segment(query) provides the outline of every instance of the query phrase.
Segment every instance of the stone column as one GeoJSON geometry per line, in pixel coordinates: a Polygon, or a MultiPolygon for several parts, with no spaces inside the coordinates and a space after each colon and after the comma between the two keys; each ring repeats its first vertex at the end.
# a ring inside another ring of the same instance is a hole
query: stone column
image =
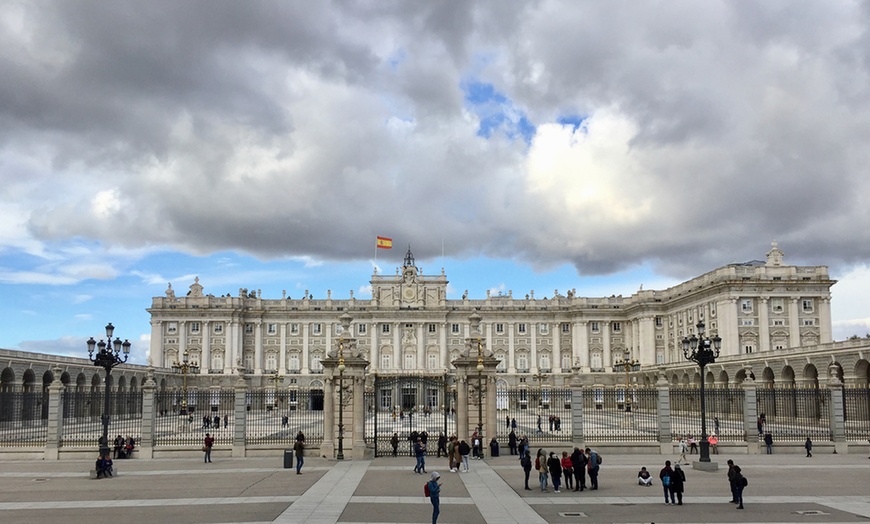
{"type": "Polygon", "coordinates": [[[742,385],[744,392],[744,432],[746,440],[747,454],[759,454],[759,442],[757,436],[756,426],[757,416],[757,388],[753,375],[751,367],[747,366],[743,368],[745,373],[745,378],[742,385]]]}
{"type": "Polygon", "coordinates": [[[324,401],[323,424],[324,436],[323,441],[320,447],[320,453],[321,457],[330,459],[334,458],[336,433],[335,418],[337,413],[335,409],[335,398],[336,392],[333,375],[334,367],[330,365],[327,370],[327,361],[321,361],[324,365],[324,401]]]}
{"type": "Polygon", "coordinates": [[[570,382],[571,394],[571,405],[572,411],[571,420],[573,436],[573,447],[579,447],[584,444],[585,439],[583,421],[583,391],[580,376],[580,372],[584,367],[578,363],[573,368],[574,374],[570,382]]]}
{"type": "Polygon", "coordinates": [[[234,426],[232,452],[232,457],[246,457],[246,422],[247,398],[248,384],[245,378],[243,363],[237,368],[238,378],[234,385],[234,426]]]}
{"type": "Polygon", "coordinates": [[[828,380],[827,387],[829,398],[829,406],[830,428],[833,444],[834,442],[835,453],[848,453],[848,442],[846,441],[844,411],[844,385],[837,375],[837,367],[832,363],[828,370],[829,375],[828,380]]]}
{"type": "Polygon", "coordinates": [[[670,404],[670,391],[669,384],[664,375],[660,375],[656,383],[657,395],[658,435],[658,440],[660,444],[660,450],[663,455],[670,455],[674,453],[674,448],[671,423],[670,404]]]}
{"type": "Polygon", "coordinates": [[[494,372],[494,368],[487,368],[484,373],[484,400],[485,404],[484,409],[484,417],[485,415],[484,427],[488,430],[485,432],[486,438],[486,442],[482,441],[482,445],[488,450],[488,446],[489,442],[492,438],[497,436],[496,403],[496,378],[494,372]]]}
{"type": "Polygon", "coordinates": [[[44,455],[44,460],[59,460],[59,450],[62,442],[63,430],[63,396],[65,388],[61,381],[62,369],[58,367],[52,369],[54,379],[49,387],[48,411],[47,440],[44,455]]]}
{"type": "Polygon", "coordinates": [[[457,372],[457,385],[456,425],[457,437],[460,440],[468,440],[470,436],[469,429],[468,388],[468,380],[464,368],[461,373],[457,372]]]}
{"type": "Polygon", "coordinates": [[[366,459],[365,426],[365,389],[364,368],[361,370],[354,370],[352,394],[353,402],[352,433],[352,457],[355,459],[366,459]]]}
{"type": "Polygon", "coordinates": [[[155,402],[156,383],[154,379],[154,367],[149,367],[147,373],[146,379],[142,386],[143,398],[142,410],[141,431],[139,445],[139,458],[145,459],[149,459],[153,458],[154,445],[155,441],[154,435],[156,423],[156,413],[157,409],[155,402]]]}

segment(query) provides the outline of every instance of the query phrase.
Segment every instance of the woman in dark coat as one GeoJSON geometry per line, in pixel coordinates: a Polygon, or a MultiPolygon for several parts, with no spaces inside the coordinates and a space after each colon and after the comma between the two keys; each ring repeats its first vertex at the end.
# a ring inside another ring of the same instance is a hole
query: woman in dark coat
{"type": "Polygon", "coordinates": [[[547,464],[555,493],[560,493],[561,480],[562,474],[561,460],[554,452],[550,452],[549,459],[547,460],[547,464]]]}
{"type": "Polygon", "coordinates": [[[586,487],[586,474],[585,474],[587,459],[585,454],[579,447],[575,447],[571,457],[572,467],[575,479],[574,483],[575,487],[574,491],[583,491],[586,487]]]}
{"type": "Polygon", "coordinates": [[[675,464],[671,479],[670,489],[672,502],[675,501],[677,505],[682,505],[683,501],[684,483],[685,485],[686,479],[685,474],[679,464],[675,464]]]}

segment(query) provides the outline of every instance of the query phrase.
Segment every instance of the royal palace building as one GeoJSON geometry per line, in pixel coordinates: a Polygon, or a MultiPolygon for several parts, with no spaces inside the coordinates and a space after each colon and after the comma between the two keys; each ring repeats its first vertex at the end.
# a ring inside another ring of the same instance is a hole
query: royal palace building
{"type": "Polygon", "coordinates": [[[705,323],[707,334],[716,334],[722,338],[721,358],[744,357],[751,360],[801,347],[832,343],[830,292],[833,283],[826,266],[793,266],[784,264],[783,253],[774,242],[764,261],[729,264],[665,290],[641,290],[630,296],[584,297],[573,290],[538,299],[533,291],[524,296],[486,294],[485,299],[471,299],[467,290],[459,299],[448,299],[448,280],[443,268],[440,275],[422,275],[410,250],[394,275],[373,274],[371,299],[333,298],[329,291],[325,299],[316,299],[307,292],[301,298],[263,298],[260,292],[240,289],[237,296],[207,294],[197,278],[184,296],[176,296],[170,284],[164,296],[154,297],[150,309],[152,330],[150,354],[152,366],[166,369],[186,357],[197,366],[201,379],[209,376],[215,384],[241,370],[266,382],[268,376],[286,375],[297,387],[310,387],[321,381],[324,360],[343,337],[355,338],[361,356],[369,362],[368,374],[440,376],[450,373],[473,332],[469,316],[480,316],[480,342],[487,353],[500,361],[497,370],[503,383],[515,386],[545,375],[553,385],[565,384],[575,371],[588,376],[599,374],[602,384],[614,381],[621,362],[636,361],[645,370],[687,364],[681,348],[682,339],[695,333],[699,322],[705,323]],[[339,317],[346,314],[353,318],[348,332],[344,332],[339,317]]]}

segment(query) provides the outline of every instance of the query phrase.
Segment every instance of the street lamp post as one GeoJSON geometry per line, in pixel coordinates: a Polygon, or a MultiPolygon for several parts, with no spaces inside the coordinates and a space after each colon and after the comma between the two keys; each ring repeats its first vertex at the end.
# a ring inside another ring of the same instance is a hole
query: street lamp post
{"type": "Polygon", "coordinates": [[[283,385],[284,376],[275,371],[272,375],[269,376],[269,380],[274,383],[274,391],[273,408],[277,411],[279,407],[279,393],[280,385],[283,385]]]}
{"type": "Polygon", "coordinates": [[[626,413],[631,413],[631,402],[629,372],[639,365],[639,361],[630,358],[631,356],[630,351],[625,351],[623,359],[616,362],[614,367],[620,367],[624,368],[625,374],[625,387],[626,385],[624,404],[626,413]]]}
{"type": "Polygon", "coordinates": [[[705,369],[706,365],[714,363],[720,352],[721,346],[721,339],[718,335],[711,338],[705,338],[705,326],[704,322],[699,322],[696,327],[698,332],[690,337],[683,337],[682,346],[685,358],[698,364],[700,368],[700,390],[701,428],[700,462],[710,462],[708,437],[706,427],[705,382],[705,369]]]}
{"type": "Polygon", "coordinates": [[[95,365],[103,368],[105,372],[104,411],[101,418],[103,430],[99,443],[99,451],[101,457],[109,453],[108,430],[110,415],[111,392],[110,387],[110,378],[111,370],[118,365],[127,361],[132,344],[127,339],[122,343],[119,337],[112,341],[114,326],[110,323],[105,327],[108,343],[101,340],[97,343],[91,336],[87,342],[87,346],[90,360],[95,365]],[[98,347],[98,352],[94,357],[94,349],[98,347]],[[123,358],[120,357],[123,352],[123,358]]]}
{"type": "Polygon", "coordinates": [[[187,377],[187,373],[195,373],[199,371],[199,367],[197,363],[189,363],[189,353],[185,350],[183,353],[181,362],[175,361],[172,366],[173,371],[177,373],[182,373],[183,377],[183,395],[180,414],[183,415],[188,415],[188,400],[187,377]]]}
{"type": "Polygon", "coordinates": [[[343,375],[346,368],[343,352],[343,338],[339,343],[339,362],[338,366],[339,376],[339,410],[338,433],[338,451],[336,456],[337,460],[344,460],[343,443],[344,434],[343,415],[344,406],[343,403],[343,375]]]}

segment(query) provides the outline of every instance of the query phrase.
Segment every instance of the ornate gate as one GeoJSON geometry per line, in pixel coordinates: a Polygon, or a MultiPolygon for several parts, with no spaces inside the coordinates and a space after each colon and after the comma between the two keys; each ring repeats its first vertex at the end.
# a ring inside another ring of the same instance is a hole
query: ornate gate
{"type": "Polygon", "coordinates": [[[393,453],[391,442],[394,433],[399,439],[398,453],[404,456],[412,454],[412,443],[410,439],[412,433],[422,434],[426,432],[428,450],[430,455],[437,452],[437,441],[440,433],[448,436],[456,432],[455,414],[456,400],[455,388],[451,384],[448,375],[438,376],[381,376],[375,375],[372,389],[366,392],[366,413],[365,440],[367,444],[373,446],[375,456],[387,456],[393,453]]]}

